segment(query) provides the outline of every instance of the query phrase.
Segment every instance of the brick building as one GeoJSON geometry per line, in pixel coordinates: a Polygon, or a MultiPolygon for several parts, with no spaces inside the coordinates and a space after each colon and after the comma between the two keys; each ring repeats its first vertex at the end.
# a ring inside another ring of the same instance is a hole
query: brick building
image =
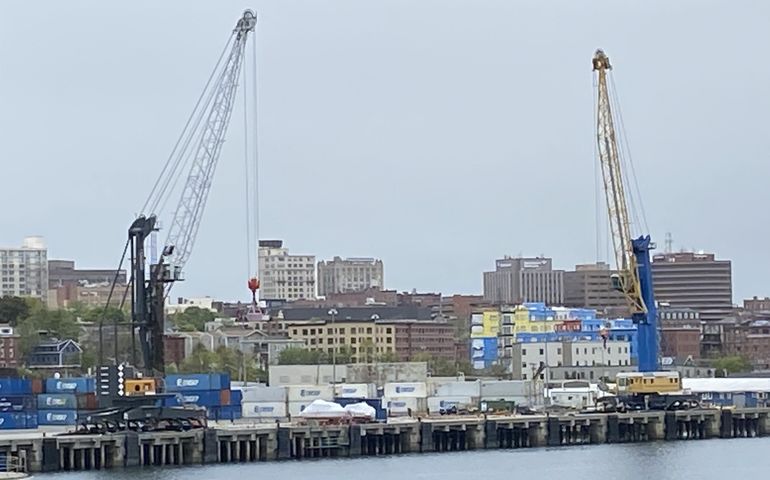
{"type": "Polygon", "coordinates": [[[686,308],[675,308],[663,303],[659,308],[658,315],[660,323],[660,348],[662,357],[674,357],[678,364],[688,359],[694,360],[701,358],[701,324],[700,315],[697,310],[686,308]]]}
{"type": "Polygon", "coordinates": [[[0,368],[15,368],[20,365],[19,336],[14,333],[13,328],[7,325],[0,326],[0,368]]]}

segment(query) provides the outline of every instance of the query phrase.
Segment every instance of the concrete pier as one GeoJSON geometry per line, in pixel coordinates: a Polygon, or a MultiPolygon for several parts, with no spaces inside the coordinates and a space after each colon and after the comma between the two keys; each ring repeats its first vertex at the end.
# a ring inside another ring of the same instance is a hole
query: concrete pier
{"type": "Polygon", "coordinates": [[[126,432],[107,434],[59,434],[31,432],[0,434],[0,452],[26,472],[100,470],[125,467],[257,462],[284,459],[372,456],[427,452],[449,452],[479,449],[511,449],[628,442],[696,440],[715,438],[747,438],[770,435],[770,408],[737,408],[733,409],[707,409],[665,412],[653,411],[601,414],[452,416],[390,419],[387,423],[352,424],[326,424],[322,422],[218,425],[211,428],[182,431],[126,432]]]}

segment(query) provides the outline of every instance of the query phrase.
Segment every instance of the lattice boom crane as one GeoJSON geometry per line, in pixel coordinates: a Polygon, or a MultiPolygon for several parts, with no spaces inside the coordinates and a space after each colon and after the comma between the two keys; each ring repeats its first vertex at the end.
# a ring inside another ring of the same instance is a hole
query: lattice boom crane
{"type": "Polygon", "coordinates": [[[658,371],[658,348],[657,315],[653,290],[650,256],[649,251],[654,248],[649,235],[632,238],[623,174],[607,82],[608,73],[612,68],[608,56],[601,50],[597,50],[593,58],[593,70],[597,72],[598,81],[597,122],[597,139],[599,160],[601,165],[610,228],[616,260],[617,275],[613,275],[613,285],[625,296],[638,332],[638,354],[639,370],[643,372],[658,371]]]}

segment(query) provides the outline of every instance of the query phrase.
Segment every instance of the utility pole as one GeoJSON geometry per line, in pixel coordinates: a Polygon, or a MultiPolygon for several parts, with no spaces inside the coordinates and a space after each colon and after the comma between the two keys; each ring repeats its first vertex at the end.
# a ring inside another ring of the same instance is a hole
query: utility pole
{"type": "Polygon", "coordinates": [[[331,317],[331,321],[332,329],[334,336],[332,359],[333,375],[332,384],[336,386],[336,357],[338,345],[338,334],[335,324],[336,316],[339,312],[333,308],[328,311],[328,313],[331,317]]]}

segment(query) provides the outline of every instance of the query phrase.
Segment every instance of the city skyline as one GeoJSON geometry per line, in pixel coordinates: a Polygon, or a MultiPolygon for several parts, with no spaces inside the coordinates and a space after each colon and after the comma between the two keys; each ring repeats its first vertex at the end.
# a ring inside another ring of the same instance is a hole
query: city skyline
{"type": "MultiPolygon", "coordinates": [[[[764,158],[763,112],[770,111],[770,69],[759,61],[770,5],[650,2],[630,7],[610,3],[549,5],[487,1],[470,10],[459,4],[366,3],[337,2],[335,6],[253,3],[261,18],[257,27],[260,105],[261,238],[282,238],[295,252],[309,252],[320,258],[374,255],[388,265],[388,285],[399,290],[480,293],[482,273],[506,253],[547,254],[559,269],[609,258],[605,232],[596,248],[596,192],[591,54],[602,46],[613,61],[622,111],[651,233],[661,252],[666,232],[673,232],[674,244],[711,252],[733,261],[734,302],[770,293],[762,290],[770,254],[760,246],[770,229],[755,213],[770,201],[763,179],[770,173],[764,158]],[[714,63],[724,58],[751,71],[739,77],[714,73],[714,63]]],[[[12,247],[36,232],[48,240],[50,258],[72,258],[85,267],[116,268],[128,226],[151,187],[221,48],[222,36],[245,6],[240,2],[153,4],[153,16],[140,7],[121,10],[121,36],[103,17],[98,2],[51,3],[43,19],[16,5],[6,5],[0,24],[0,54],[9,75],[0,76],[0,126],[7,135],[3,173],[14,180],[3,187],[16,206],[5,214],[1,244],[12,247]],[[177,25],[185,25],[185,35],[168,35],[177,25]]],[[[242,136],[236,123],[230,130],[197,242],[182,283],[174,288],[179,295],[248,299],[240,171],[242,136]]]]}

